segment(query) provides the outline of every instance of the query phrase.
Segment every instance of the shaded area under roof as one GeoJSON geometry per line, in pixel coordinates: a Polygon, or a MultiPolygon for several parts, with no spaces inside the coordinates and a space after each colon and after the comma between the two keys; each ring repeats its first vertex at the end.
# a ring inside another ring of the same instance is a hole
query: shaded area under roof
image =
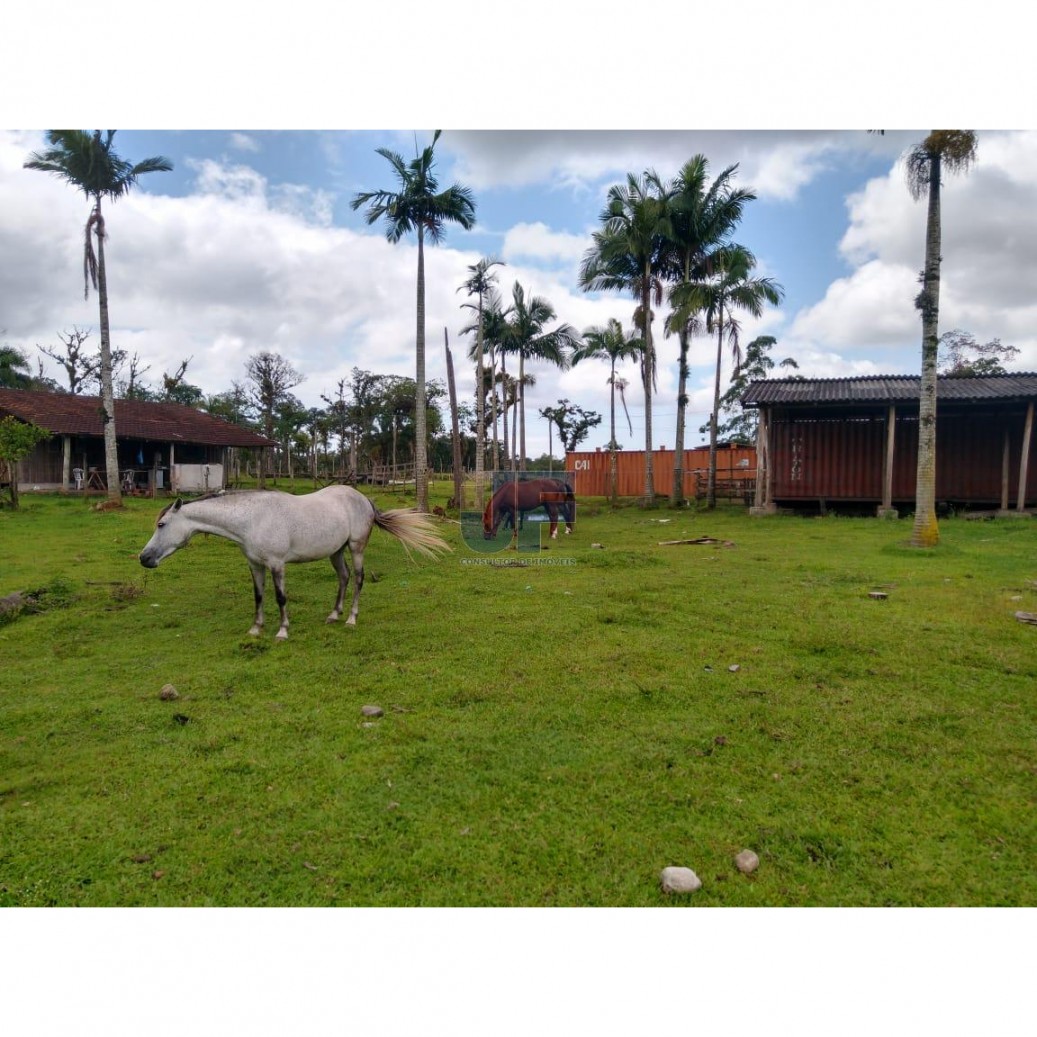
{"type": "MultiPolygon", "coordinates": [[[[825,379],[766,379],[752,382],[741,398],[742,405],[750,407],[771,404],[782,405],[840,403],[881,403],[918,402],[921,376],[891,375],[825,379]]],[[[1037,399],[1037,373],[1013,373],[1000,375],[968,376],[939,376],[937,394],[938,400],[979,401],[1000,400],[1009,401],[1037,399]]]]}
{"type": "MultiPolygon", "coordinates": [[[[177,404],[118,399],[114,403],[117,438],[230,447],[261,448],[275,446],[274,442],[255,432],[192,408],[177,404]]],[[[8,414],[46,429],[53,434],[104,437],[100,397],[0,388],[0,416],[8,414]]]]}

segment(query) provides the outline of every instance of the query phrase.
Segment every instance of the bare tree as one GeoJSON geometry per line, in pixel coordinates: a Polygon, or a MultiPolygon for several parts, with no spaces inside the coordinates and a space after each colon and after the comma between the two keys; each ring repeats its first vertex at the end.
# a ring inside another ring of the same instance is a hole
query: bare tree
{"type": "Polygon", "coordinates": [[[85,345],[92,332],[73,326],[72,331],[56,333],[62,345],[61,349],[38,345],[37,350],[56,362],[64,371],[69,384],[69,393],[80,394],[98,377],[100,369],[100,354],[90,352],[85,345]]]}
{"type": "Polygon", "coordinates": [[[150,399],[150,393],[146,385],[141,380],[141,376],[151,368],[150,364],[142,365],[142,358],[135,352],[128,362],[128,375],[125,381],[119,383],[120,395],[127,399],[150,399]]]}
{"type": "MultiPolygon", "coordinates": [[[[275,439],[275,412],[279,404],[289,396],[290,390],[304,380],[304,376],[295,370],[288,360],[278,354],[266,351],[248,356],[246,363],[246,392],[249,400],[259,413],[265,436],[270,439],[275,439]]],[[[260,464],[260,488],[265,487],[266,464],[260,464]]]]}
{"type": "Polygon", "coordinates": [[[999,338],[994,338],[986,343],[979,343],[971,333],[958,329],[941,334],[939,341],[938,372],[955,376],[977,376],[1007,373],[1003,361],[1014,361],[1020,351],[1016,346],[1002,344],[999,338]]]}

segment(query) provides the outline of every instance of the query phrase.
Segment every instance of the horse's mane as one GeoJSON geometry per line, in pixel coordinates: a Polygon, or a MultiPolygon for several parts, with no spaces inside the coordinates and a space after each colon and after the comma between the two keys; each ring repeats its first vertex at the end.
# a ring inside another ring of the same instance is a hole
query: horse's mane
{"type": "Polygon", "coordinates": [[[181,506],[232,495],[239,492],[251,492],[249,491],[226,491],[221,489],[208,492],[198,497],[186,501],[178,495],[176,498],[165,506],[158,515],[159,520],[172,508],[179,502],[181,506]]]}

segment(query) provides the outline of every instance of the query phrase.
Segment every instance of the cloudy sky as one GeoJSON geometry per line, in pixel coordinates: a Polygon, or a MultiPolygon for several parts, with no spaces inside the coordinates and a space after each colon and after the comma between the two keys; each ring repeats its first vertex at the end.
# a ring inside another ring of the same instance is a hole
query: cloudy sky
{"type": "MultiPolygon", "coordinates": [[[[784,302],[757,321],[744,320],[743,343],[762,332],[777,337],[776,358],[794,357],[804,374],[820,376],[917,371],[921,328],[912,304],[923,259],[925,207],[907,192],[900,156],[933,125],[983,127],[972,174],[945,181],[941,326],[1016,345],[1018,369],[1037,369],[1037,323],[1032,318],[1030,250],[1037,239],[1037,133],[1026,132],[1031,70],[1024,34],[997,34],[997,48],[980,46],[981,29],[967,10],[946,7],[933,24],[923,3],[874,0],[864,21],[852,9],[832,8],[820,24],[807,0],[740,5],[736,48],[705,48],[694,5],[659,2],[653,23],[674,46],[652,48],[641,65],[624,51],[629,9],[606,1],[586,10],[527,0],[522,19],[466,21],[452,6],[409,10],[405,32],[359,23],[312,0],[297,0],[290,20],[250,19],[189,0],[148,39],[107,0],[87,12],[67,0],[8,14],[10,41],[0,81],[0,340],[32,354],[75,326],[98,334],[96,297],[83,300],[81,248],[87,201],[55,178],[22,168],[50,126],[120,125],[116,147],[129,160],[164,154],[175,170],[142,178],[136,191],[106,210],[112,343],[142,358],[155,381],[190,358],[187,379],[214,394],[243,378],[246,357],[263,349],[281,353],[305,376],[295,394],[313,406],[355,367],[414,376],[416,243],[392,244],[348,205],[358,191],[395,186],[381,147],[410,158],[444,127],[436,152],[440,183],[464,182],[475,193],[477,224],[470,233],[449,227],[443,245],[426,250],[428,376],[444,377],[444,328],[459,360],[468,348],[460,332],[471,316],[459,287],[478,258],[495,255],[505,299],[516,281],[579,331],[614,318],[631,327],[632,299],[580,291],[577,272],[611,185],[651,168],[668,179],[695,153],[707,156],[713,175],[737,162],[737,183],[756,191],[737,236],[785,291],[784,302]],[[94,91],[80,61],[84,38],[102,22],[110,87],[94,91]],[[940,59],[936,81],[916,58],[921,34],[940,59]],[[43,76],[31,44],[44,17],[49,59],[43,76]]],[[[547,424],[535,412],[563,397],[607,416],[609,396],[604,365],[586,364],[564,373],[537,365],[527,403],[529,451],[547,449],[547,424]]],[[[656,445],[674,443],[677,344],[657,333],[661,364],[653,415],[656,445]]],[[[693,342],[689,446],[709,413],[714,346],[702,338],[693,342]]],[[[644,402],[631,364],[627,397],[634,429],[618,436],[627,447],[643,446],[644,402]]],[[[986,26],[1009,9],[1005,0],[988,0],[986,26]]],[[[458,392],[473,398],[473,371],[461,369],[458,392]]],[[[604,425],[587,445],[607,442],[604,425]]]]}
{"type": "MultiPolygon", "coordinates": [[[[582,292],[577,271],[611,184],[649,168],[669,179],[692,154],[706,155],[712,175],[737,162],[737,182],[756,191],[737,235],[786,293],[782,305],[743,325],[742,342],[764,333],[777,337],[776,359],[793,356],[807,376],[916,372],[921,328],[912,303],[923,258],[925,205],[910,198],[900,156],[925,130],[765,131],[445,130],[436,148],[441,184],[463,182],[475,192],[477,224],[470,232],[449,228],[442,246],[426,250],[428,375],[444,377],[444,328],[457,355],[469,346],[460,329],[472,318],[459,287],[480,256],[498,256],[500,289],[509,296],[514,283],[551,301],[559,320],[582,330],[614,317],[630,328],[634,302],[623,294],[582,292]]],[[[157,379],[189,357],[188,380],[215,394],[243,377],[246,357],[263,349],[281,353],[306,377],[295,393],[314,407],[355,366],[382,373],[414,374],[416,244],[412,239],[390,245],[381,226],[369,227],[348,203],[359,190],[394,186],[390,165],[375,150],[386,147],[408,158],[431,141],[431,130],[216,130],[120,130],[116,149],[133,161],[159,154],[173,160],[174,171],[144,176],[135,192],[107,209],[112,342],[152,366],[145,378],[157,379]]],[[[995,337],[1019,347],[1018,369],[1037,370],[1037,341],[1031,255],[1037,236],[1037,132],[981,131],[974,170],[945,182],[941,329],[964,328],[982,341],[995,337]]],[[[87,201],[56,178],[22,168],[30,153],[46,143],[41,129],[6,129],[0,136],[0,328],[3,341],[33,355],[73,327],[98,331],[96,295],[83,299],[81,248],[87,201]]],[[[535,411],[564,397],[608,416],[607,367],[590,363],[565,372],[538,365],[527,403],[529,449],[547,449],[546,424],[535,411]]],[[[674,441],[677,343],[663,337],[656,321],[661,367],[653,417],[658,445],[674,441]]],[[[701,337],[692,344],[691,445],[709,412],[715,343],[701,337]]],[[[627,400],[635,430],[618,436],[627,447],[643,446],[644,403],[633,364],[627,400]]],[[[458,391],[470,400],[475,381],[464,366],[458,391]]],[[[587,444],[607,442],[605,423],[587,444]]]]}

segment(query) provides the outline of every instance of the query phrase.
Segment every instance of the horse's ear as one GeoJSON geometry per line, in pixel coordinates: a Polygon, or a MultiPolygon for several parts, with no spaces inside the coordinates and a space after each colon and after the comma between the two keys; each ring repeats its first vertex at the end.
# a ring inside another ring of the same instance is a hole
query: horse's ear
{"type": "Polygon", "coordinates": [[[179,511],[183,503],[182,498],[178,496],[175,501],[172,509],[174,512],[179,511]]]}

